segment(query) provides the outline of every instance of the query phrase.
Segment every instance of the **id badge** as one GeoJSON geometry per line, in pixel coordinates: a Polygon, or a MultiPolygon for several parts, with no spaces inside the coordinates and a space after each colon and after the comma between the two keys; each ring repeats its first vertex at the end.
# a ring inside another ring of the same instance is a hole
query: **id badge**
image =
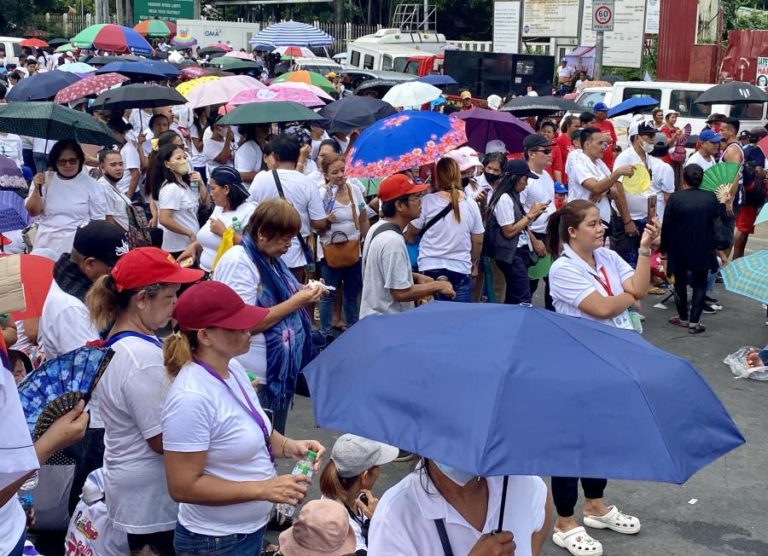
{"type": "Polygon", "coordinates": [[[629,314],[629,310],[624,310],[624,311],[612,319],[613,324],[618,328],[625,329],[634,330],[629,314]]]}

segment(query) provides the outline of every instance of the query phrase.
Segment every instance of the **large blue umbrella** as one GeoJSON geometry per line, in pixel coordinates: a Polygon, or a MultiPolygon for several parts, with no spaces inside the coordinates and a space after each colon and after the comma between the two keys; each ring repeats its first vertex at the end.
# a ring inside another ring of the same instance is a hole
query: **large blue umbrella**
{"type": "Polygon", "coordinates": [[[728,413],[695,368],[686,360],[656,348],[634,332],[533,308],[488,304],[435,303],[397,315],[366,317],[335,341],[305,369],[318,425],[372,438],[481,476],[529,475],[598,477],[684,483],[692,474],[745,442],[728,413]]]}
{"type": "Polygon", "coordinates": [[[327,33],[316,27],[291,20],[271,25],[260,31],[249,40],[251,45],[295,46],[317,47],[315,46],[332,46],[335,42],[334,38],[327,33]]]}
{"type": "Polygon", "coordinates": [[[151,63],[145,62],[117,61],[119,62],[111,62],[101,67],[96,73],[101,74],[115,72],[126,76],[134,80],[143,81],[150,81],[167,79],[167,75],[162,69],[151,63]]]}
{"type": "Polygon", "coordinates": [[[21,80],[7,94],[5,99],[9,102],[50,100],[62,89],[80,80],[80,76],[73,73],[58,71],[51,71],[37,74],[21,80]]]}
{"type": "Polygon", "coordinates": [[[455,79],[448,75],[436,74],[428,74],[418,79],[418,81],[430,84],[437,87],[442,86],[457,85],[458,83],[455,79]]]}
{"type": "Polygon", "coordinates": [[[658,105],[660,101],[650,97],[633,97],[624,101],[608,110],[608,117],[611,118],[631,113],[642,112],[647,112],[649,108],[658,105]]]}

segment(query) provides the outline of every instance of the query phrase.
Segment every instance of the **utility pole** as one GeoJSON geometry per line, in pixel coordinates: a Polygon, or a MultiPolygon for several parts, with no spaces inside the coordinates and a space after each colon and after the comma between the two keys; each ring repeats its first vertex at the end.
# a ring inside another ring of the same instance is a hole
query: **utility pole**
{"type": "Polygon", "coordinates": [[[603,58],[604,36],[604,31],[596,31],[595,51],[593,79],[598,80],[602,80],[603,70],[603,58]]]}

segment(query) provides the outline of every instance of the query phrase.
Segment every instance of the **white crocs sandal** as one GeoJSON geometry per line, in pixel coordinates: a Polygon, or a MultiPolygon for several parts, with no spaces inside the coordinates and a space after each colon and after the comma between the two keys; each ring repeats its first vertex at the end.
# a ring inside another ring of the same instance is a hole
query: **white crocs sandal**
{"type": "Polygon", "coordinates": [[[584,516],[584,525],[592,528],[603,529],[609,529],[618,533],[630,535],[637,534],[641,529],[641,525],[639,519],[633,516],[621,513],[616,506],[612,506],[609,512],[602,516],[584,516]]]}
{"type": "Polygon", "coordinates": [[[585,531],[584,527],[577,527],[564,532],[554,531],[552,539],[556,545],[567,550],[572,556],[603,556],[603,548],[601,543],[593,538],[585,531]]]}

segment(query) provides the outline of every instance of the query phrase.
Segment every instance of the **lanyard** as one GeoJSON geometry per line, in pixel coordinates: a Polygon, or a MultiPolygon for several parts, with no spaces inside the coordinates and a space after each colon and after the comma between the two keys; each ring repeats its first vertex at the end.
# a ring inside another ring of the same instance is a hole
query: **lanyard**
{"type": "Polygon", "coordinates": [[[233,397],[238,403],[253,419],[259,426],[264,436],[265,443],[272,463],[274,464],[275,460],[270,440],[270,435],[264,420],[261,415],[252,403],[248,395],[235,374],[230,369],[230,373],[243,395],[245,403],[239,398],[224,379],[210,366],[199,359],[195,359],[194,362],[202,367],[212,376],[224,385],[233,397]]]}
{"type": "Polygon", "coordinates": [[[609,279],[604,267],[600,267],[600,271],[604,278],[605,282],[597,275],[593,275],[596,281],[602,286],[609,296],[613,296],[612,288],[611,288],[609,279]]]}
{"type": "Polygon", "coordinates": [[[114,335],[107,340],[106,345],[110,347],[120,340],[127,337],[136,337],[151,343],[155,345],[160,348],[162,348],[162,344],[157,337],[144,334],[133,331],[123,331],[114,335]]]}

